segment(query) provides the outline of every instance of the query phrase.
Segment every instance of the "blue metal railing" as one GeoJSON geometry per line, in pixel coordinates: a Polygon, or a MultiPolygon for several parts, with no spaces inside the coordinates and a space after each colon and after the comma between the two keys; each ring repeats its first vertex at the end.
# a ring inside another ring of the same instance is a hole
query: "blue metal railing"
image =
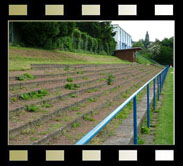
{"type": "Polygon", "coordinates": [[[93,138],[109,123],[124,107],[133,99],[133,119],[134,125],[133,123],[134,129],[134,144],[137,144],[137,110],[136,97],[138,93],[142,91],[146,86],[147,88],[147,126],[149,129],[150,125],[150,116],[149,97],[149,84],[153,81],[154,81],[153,92],[154,96],[153,101],[153,107],[155,110],[156,100],[156,89],[155,85],[156,81],[157,78],[158,94],[158,101],[159,99],[159,90],[161,93],[161,90],[169,68],[169,66],[167,66],[155,76],[150,80],[147,82],[140,88],[127,99],[118,107],[110,114],[95,127],[91,130],[82,138],[77,142],[76,143],[75,145],[83,145],[88,143],[93,138]]]}

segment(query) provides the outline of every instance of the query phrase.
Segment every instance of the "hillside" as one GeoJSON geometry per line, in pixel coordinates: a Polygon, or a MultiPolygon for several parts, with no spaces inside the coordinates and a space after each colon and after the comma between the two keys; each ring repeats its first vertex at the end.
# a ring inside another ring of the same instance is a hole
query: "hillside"
{"type": "Polygon", "coordinates": [[[30,65],[33,64],[128,64],[131,62],[121,60],[121,59],[111,56],[94,54],[84,53],[79,53],[69,52],[57,50],[49,50],[37,49],[21,47],[10,47],[9,50],[9,69],[10,71],[19,70],[26,70],[30,69],[30,65]]]}

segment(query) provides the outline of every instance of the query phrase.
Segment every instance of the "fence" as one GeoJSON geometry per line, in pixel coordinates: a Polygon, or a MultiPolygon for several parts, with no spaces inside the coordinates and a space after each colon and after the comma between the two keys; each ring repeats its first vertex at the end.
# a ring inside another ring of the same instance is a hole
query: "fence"
{"type": "Polygon", "coordinates": [[[133,118],[134,136],[134,144],[137,144],[137,110],[136,97],[138,93],[142,91],[146,86],[147,90],[147,126],[149,129],[150,125],[150,113],[149,94],[149,85],[153,80],[153,107],[155,110],[156,104],[156,79],[157,81],[157,91],[158,99],[159,101],[159,96],[163,86],[169,67],[170,66],[167,66],[155,76],[150,80],[147,82],[140,88],[134,93],[118,107],[102,121],[95,127],[91,130],[82,138],[77,142],[76,143],[75,145],[82,145],[86,144],[102,130],[117,114],[132,100],[133,100],[133,118]]]}

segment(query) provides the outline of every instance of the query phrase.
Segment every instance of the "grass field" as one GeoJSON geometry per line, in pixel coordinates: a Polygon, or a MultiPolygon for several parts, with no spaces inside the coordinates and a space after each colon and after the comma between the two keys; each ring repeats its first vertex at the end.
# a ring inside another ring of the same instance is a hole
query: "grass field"
{"type": "Polygon", "coordinates": [[[161,106],[157,111],[159,111],[158,122],[157,127],[155,131],[155,137],[154,144],[173,144],[173,74],[173,68],[170,68],[166,79],[164,87],[165,86],[166,86],[165,90],[163,93],[164,96],[163,97],[162,105],[161,106]]]}
{"type": "Polygon", "coordinates": [[[57,50],[47,50],[30,48],[20,47],[12,47],[12,45],[9,49],[9,71],[20,70],[26,70],[30,69],[30,65],[33,64],[115,64],[126,63],[124,64],[130,63],[130,62],[122,60],[113,56],[102,55],[83,53],[79,53],[69,52],[57,50]]]}

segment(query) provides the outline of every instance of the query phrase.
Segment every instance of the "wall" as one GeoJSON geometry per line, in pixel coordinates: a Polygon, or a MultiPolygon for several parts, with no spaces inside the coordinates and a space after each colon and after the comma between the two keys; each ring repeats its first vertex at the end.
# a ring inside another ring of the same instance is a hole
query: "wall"
{"type": "Polygon", "coordinates": [[[136,62],[136,54],[134,50],[124,50],[122,51],[117,51],[114,53],[114,57],[115,56],[121,59],[130,61],[131,62],[136,62]]]}

